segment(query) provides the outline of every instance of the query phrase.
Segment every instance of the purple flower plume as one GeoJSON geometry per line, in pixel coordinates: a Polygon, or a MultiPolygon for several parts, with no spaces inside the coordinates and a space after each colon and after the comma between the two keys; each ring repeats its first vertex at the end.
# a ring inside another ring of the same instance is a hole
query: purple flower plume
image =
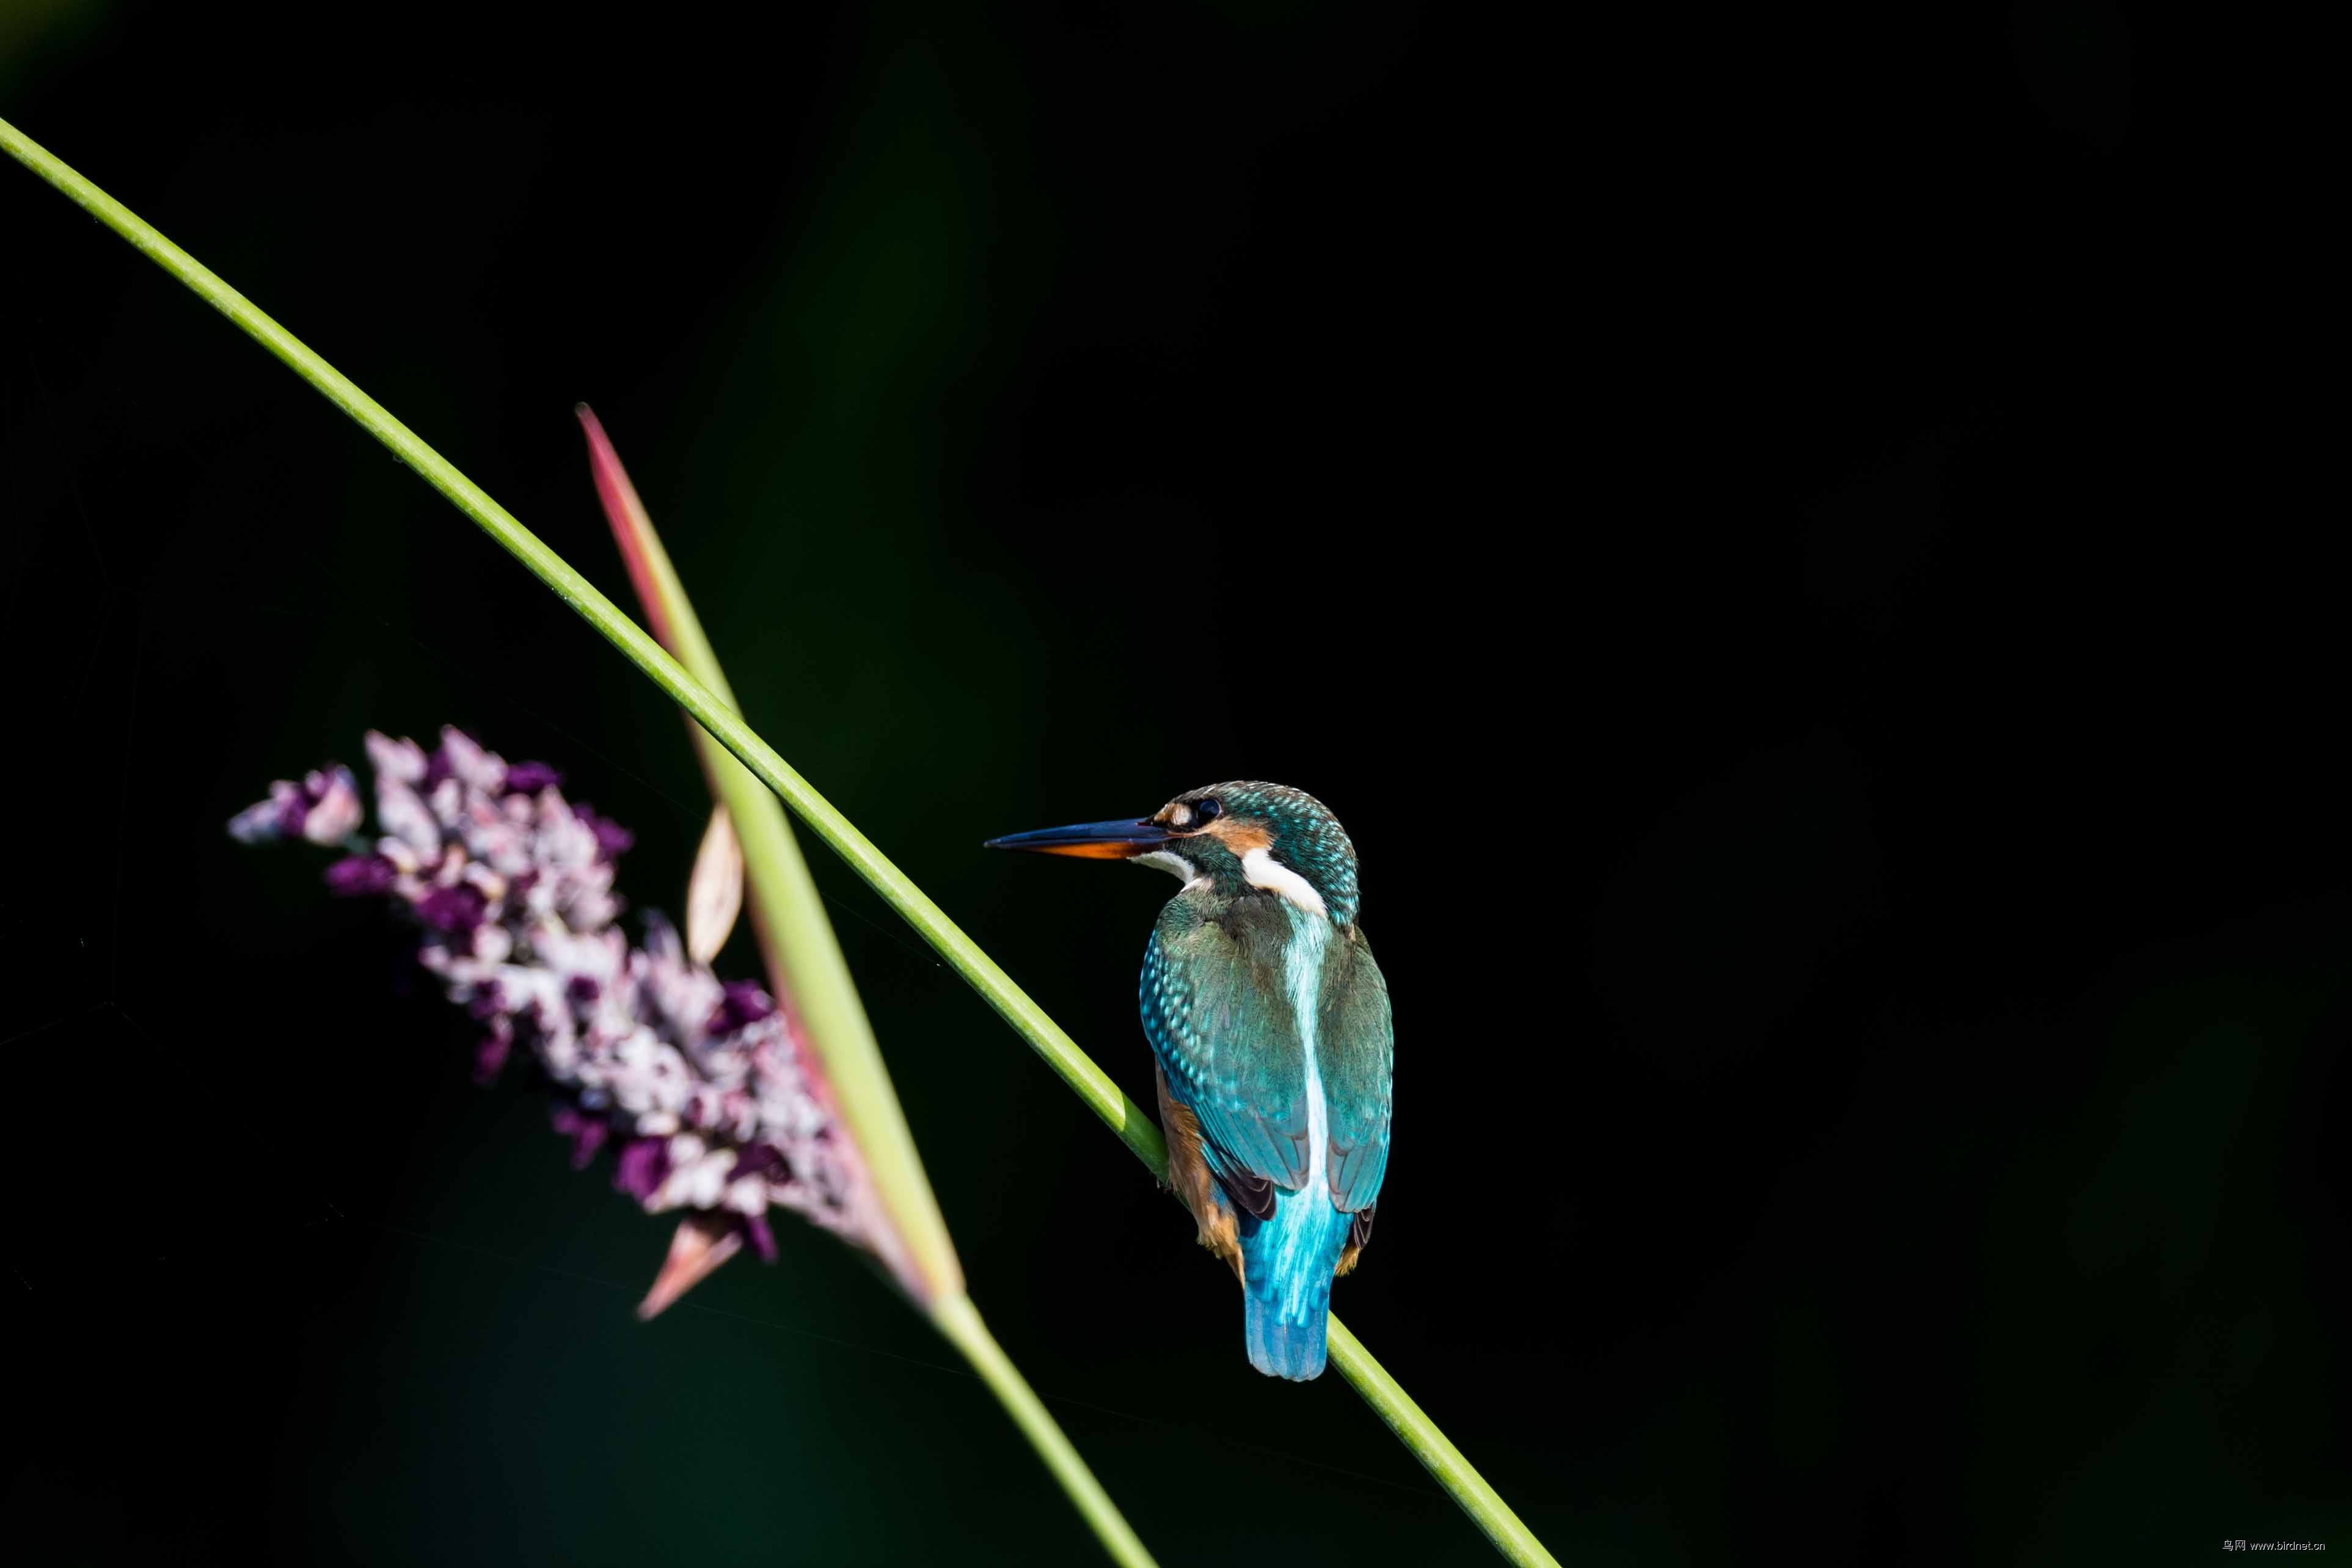
{"type": "Polygon", "coordinates": [[[543,762],[525,761],[509,765],[502,787],[507,793],[533,793],[560,786],[562,777],[560,772],[543,762]]]}
{"type": "Polygon", "coordinates": [[[390,861],[379,855],[371,854],[348,856],[330,866],[324,875],[331,893],[342,897],[373,896],[390,891],[398,874],[390,861]]]}
{"type": "Polygon", "coordinates": [[[434,752],[371,732],[365,740],[375,775],[376,838],[361,837],[363,812],[352,773],[337,766],[271,786],[270,797],[233,819],[229,831],[246,843],[297,837],[347,852],[324,873],[335,895],[388,897],[421,931],[419,960],[486,1029],[476,1060],[484,1079],[497,1076],[514,1047],[523,1044],[563,1097],[552,1125],[572,1140],[574,1166],[585,1168],[608,1144],[616,1150],[614,1185],[650,1212],[684,1208],[729,1224],[763,1258],[774,1255],[765,1212],[777,1204],[856,1239],[867,1205],[856,1199],[857,1166],[814,1078],[791,1020],[760,986],[721,980],[688,958],[674,929],[649,913],[644,946],[632,947],[618,928],[614,860],[632,841],[626,830],[562,798],[560,773],[541,762],[509,764],[451,727],[434,752]]]}
{"type": "Polygon", "coordinates": [[[354,831],[362,822],[362,810],[352,772],[337,764],[310,773],[300,784],[281,780],[272,783],[268,799],[238,814],[229,824],[230,834],[247,843],[268,841],[283,837],[300,837],[323,846],[338,843],[354,831]]]}

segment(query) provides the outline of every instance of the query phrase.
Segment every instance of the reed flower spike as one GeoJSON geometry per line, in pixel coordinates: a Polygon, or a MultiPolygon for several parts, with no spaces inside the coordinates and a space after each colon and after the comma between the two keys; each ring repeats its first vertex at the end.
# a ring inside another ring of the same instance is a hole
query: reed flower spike
{"type": "Polygon", "coordinates": [[[365,739],[374,775],[376,833],[362,835],[363,810],[352,772],[335,765],[271,787],[269,797],[232,820],[230,832],[247,843],[298,838],[348,852],[323,873],[333,894],[388,899],[419,931],[418,960],[484,1028],[476,1064],[485,1082],[499,1076],[520,1043],[561,1097],[553,1126],[572,1138],[577,1169],[613,1151],[614,1185],[649,1213],[684,1211],[668,1262],[639,1312],[649,1318],[745,1245],[772,1262],[772,1207],[790,1210],[873,1251],[872,1205],[811,1059],[788,1014],[757,984],[724,981],[688,956],[669,923],[649,913],[643,944],[632,946],[616,923],[615,860],[632,842],[627,831],[563,796],[559,773],[541,762],[509,763],[451,727],[434,750],[371,732],[365,739]]]}

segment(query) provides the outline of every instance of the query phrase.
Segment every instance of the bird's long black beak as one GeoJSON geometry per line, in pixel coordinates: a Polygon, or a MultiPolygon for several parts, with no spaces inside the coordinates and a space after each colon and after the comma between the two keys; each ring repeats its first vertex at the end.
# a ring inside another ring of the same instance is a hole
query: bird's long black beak
{"type": "Polygon", "coordinates": [[[1097,822],[1023,832],[987,841],[983,847],[1085,858],[1126,859],[1144,854],[1177,837],[1162,825],[1150,821],[1127,820],[1097,822]]]}

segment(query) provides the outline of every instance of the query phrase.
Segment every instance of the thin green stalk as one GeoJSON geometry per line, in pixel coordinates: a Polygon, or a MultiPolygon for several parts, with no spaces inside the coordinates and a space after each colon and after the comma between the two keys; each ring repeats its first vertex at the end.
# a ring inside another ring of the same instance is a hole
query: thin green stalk
{"type": "MultiPolygon", "coordinates": [[[[921,1282],[928,1288],[908,1291],[940,1333],[963,1354],[1021,1430],[1112,1560],[1129,1568],[1155,1568],[1154,1560],[1005,1353],[991,1336],[967,1294],[928,1182],[917,1164],[912,1174],[932,1221],[939,1224],[937,1247],[921,1282]]],[[[761,934],[826,921],[774,795],[759,786],[735,758],[696,731],[706,771],[717,783],[742,841],[751,915],[761,934]],[[777,877],[763,871],[780,852],[792,855],[795,873],[780,890],[777,877]],[[795,909],[804,889],[807,907],[795,909]]],[[[824,1018],[808,1000],[808,987],[796,981],[792,996],[813,1045],[825,1030],[843,1027],[842,1008],[835,1005],[824,1018]]],[[[845,1115],[875,1092],[872,1084],[856,1092],[838,1080],[847,1053],[837,1049],[821,1052],[845,1115]]],[[[861,1027],[865,1017],[852,992],[849,1002],[861,1027]]],[[[827,924],[826,943],[839,957],[827,924]]],[[[880,1089],[889,1092],[887,1076],[880,1077],[880,1089]]],[[[869,1175],[877,1162],[868,1155],[869,1175]]]]}
{"type": "MultiPolygon", "coordinates": [[[[369,431],[527,567],[613,643],[785,802],[989,1002],[1155,1175],[1165,1172],[1165,1147],[1154,1122],[954,923],[706,686],[696,681],[647,634],[495,501],[362,391],[224,281],[62,162],[0,119],[0,146],[215,307],[369,431]]],[[[1476,1472],[1334,1317],[1333,1361],[1505,1556],[1516,1563],[1557,1566],[1556,1562],[1489,1486],[1465,1484],[1476,1472]]]]}
{"type": "MultiPolygon", "coordinates": [[[[709,785],[732,822],[743,857],[750,909],[764,964],[821,1068],[826,1094],[844,1121],[892,1232],[885,1260],[920,1304],[961,1293],[965,1282],[947,1229],[846,963],[783,810],[775,796],[702,728],[689,728],[709,785]]],[[[583,406],[578,411],[590,438],[593,474],[644,608],[665,646],[676,650],[697,678],[731,715],[734,695],[650,520],[602,430],[583,406]]]]}
{"type": "MultiPolygon", "coordinates": [[[[689,727],[711,790],[734,824],[743,855],[751,913],[763,959],[831,1082],[826,1087],[845,1117],[860,1107],[868,1113],[863,1124],[852,1119],[853,1145],[872,1134],[899,1144],[901,1201],[920,1200],[920,1212],[890,1216],[898,1226],[935,1231],[932,1265],[909,1293],[994,1393],[1114,1561],[1135,1568],[1153,1561],[1091,1472],[986,1328],[966,1293],[952,1248],[840,950],[778,799],[705,731],[689,727]],[[833,995],[812,998],[812,981],[833,995]]],[[[588,439],[592,473],[640,601],[664,644],[676,650],[694,674],[732,710],[732,692],[652,520],[600,424],[583,404],[577,412],[588,439]]]]}
{"type": "Polygon", "coordinates": [[[1040,1453],[1108,1552],[1121,1563],[1151,1563],[1141,1544],[1032,1389],[991,1334],[968,1297],[955,1296],[935,1304],[931,1319],[941,1333],[957,1345],[1040,1453]]]}
{"type": "Polygon", "coordinates": [[[888,1237],[877,1239],[905,1255],[883,1257],[919,1307],[962,1292],[965,1281],[949,1233],[819,894],[777,799],[703,731],[693,733],[707,777],[732,818],[745,860],[747,904],[772,969],[772,981],[802,1026],[800,1032],[821,1066],[827,1091],[882,1208],[888,1237]]]}

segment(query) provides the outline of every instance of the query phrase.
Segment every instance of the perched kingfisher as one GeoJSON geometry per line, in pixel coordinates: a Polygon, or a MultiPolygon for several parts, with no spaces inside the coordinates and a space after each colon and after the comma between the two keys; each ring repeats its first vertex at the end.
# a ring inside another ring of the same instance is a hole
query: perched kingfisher
{"type": "Polygon", "coordinates": [[[1262,1374],[1305,1381],[1323,1372],[1330,1282],[1354,1267],[1369,1238],[1389,1151],[1393,1035],[1385,982],[1356,921],[1360,900],[1355,847],[1330,810],[1304,791],[1265,782],[1236,781],[1188,791],[1147,818],[1043,830],[989,841],[988,847],[1090,858],[1131,860],[1172,873],[1183,884],[1155,923],[1139,987],[1143,1028],[1155,1056],[1160,1113],[1169,1149],[1167,1179],[1195,1216],[1200,1243],[1230,1263],[1244,1289],[1247,1355],[1262,1374]]]}

